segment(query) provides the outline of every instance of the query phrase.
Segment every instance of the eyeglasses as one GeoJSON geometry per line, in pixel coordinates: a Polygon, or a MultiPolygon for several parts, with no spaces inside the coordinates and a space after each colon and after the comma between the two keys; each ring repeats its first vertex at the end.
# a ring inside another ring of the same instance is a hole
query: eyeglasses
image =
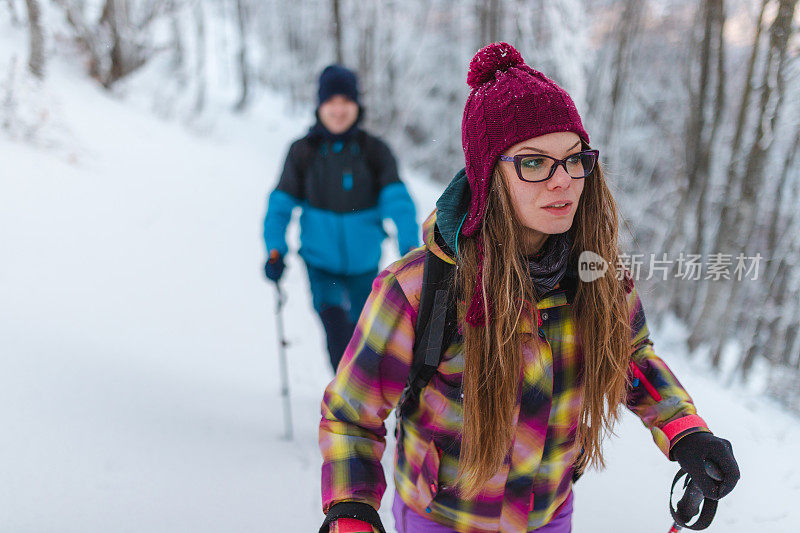
{"type": "Polygon", "coordinates": [[[581,179],[586,177],[594,170],[599,154],[599,150],[584,150],[560,160],[543,154],[520,154],[513,156],[500,155],[498,159],[508,162],[513,162],[518,176],[520,180],[533,183],[549,180],[554,174],[558,166],[562,166],[570,177],[574,179],[581,179]],[[548,166],[548,160],[553,161],[548,166]]]}

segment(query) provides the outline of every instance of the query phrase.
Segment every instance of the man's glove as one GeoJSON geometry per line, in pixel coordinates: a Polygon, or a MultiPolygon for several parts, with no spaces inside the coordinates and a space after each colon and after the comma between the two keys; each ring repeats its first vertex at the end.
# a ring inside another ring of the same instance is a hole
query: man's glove
{"type": "Polygon", "coordinates": [[[731,443],[708,432],[703,431],[689,434],[678,440],[671,449],[671,455],[699,486],[703,493],[704,497],[714,500],[718,500],[730,493],[740,478],[740,473],[738,465],[733,455],[731,443]],[[721,479],[717,479],[708,472],[706,466],[707,461],[716,466],[721,479]]]}
{"type": "Polygon", "coordinates": [[[271,250],[269,258],[264,267],[264,273],[267,278],[275,283],[279,281],[285,268],[285,264],[281,255],[275,249],[271,250]]]}

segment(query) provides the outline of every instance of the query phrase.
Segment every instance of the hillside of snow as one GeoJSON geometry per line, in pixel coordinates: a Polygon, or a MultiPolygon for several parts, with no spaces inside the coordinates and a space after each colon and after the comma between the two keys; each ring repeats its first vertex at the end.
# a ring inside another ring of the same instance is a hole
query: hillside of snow
{"type": "MultiPolygon", "coordinates": [[[[264,257],[261,228],[266,202],[290,142],[308,128],[312,110],[293,115],[279,96],[264,95],[244,117],[221,114],[202,132],[156,118],[144,106],[107,94],[64,65],[54,64],[44,85],[27,92],[28,104],[51,113],[41,144],[0,134],[0,416],[0,532],[203,532],[316,531],[321,521],[317,429],[321,393],[331,377],[320,324],[312,313],[304,270],[295,254],[288,258],[286,319],[295,440],[284,441],[273,292],[260,273],[264,257]]],[[[732,441],[743,475],[738,488],[721,503],[716,522],[707,531],[785,533],[800,532],[800,468],[796,460],[800,431],[798,420],[751,392],[722,387],[708,370],[686,358],[681,325],[650,318],[656,349],[681,379],[714,431],[732,441]]],[[[665,460],[635,416],[628,415],[608,446],[608,469],[589,473],[576,485],[575,532],[666,532],[671,523],[667,509],[667,489],[678,466],[665,460]]],[[[405,172],[421,220],[431,210],[442,186],[405,172]]],[[[393,494],[391,486],[380,509],[388,528],[393,524],[388,508],[393,494]]],[[[392,242],[386,242],[384,264],[396,258],[392,242]]],[[[8,71],[8,55],[0,56],[0,72],[8,71]]],[[[384,460],[390,479],[392,445],[384,460]]]]}

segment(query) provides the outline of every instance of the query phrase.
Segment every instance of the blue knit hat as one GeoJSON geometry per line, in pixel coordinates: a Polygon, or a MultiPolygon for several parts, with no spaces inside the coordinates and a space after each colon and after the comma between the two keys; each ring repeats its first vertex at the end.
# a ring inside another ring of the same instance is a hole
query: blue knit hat
{"type": "Polygon", "coordinates": [[[319,78],[318,106],[333,96],[338,95],[343,95],[359,105],[358,92],[358,84],[356,74],[352,71],[340,65],[330,65],[324,69],[319,78]]]}

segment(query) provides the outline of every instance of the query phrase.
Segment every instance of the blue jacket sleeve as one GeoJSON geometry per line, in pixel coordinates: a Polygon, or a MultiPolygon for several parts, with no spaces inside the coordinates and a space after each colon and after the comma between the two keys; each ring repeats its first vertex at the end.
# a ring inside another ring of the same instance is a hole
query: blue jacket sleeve
{"type": "Polygon", "coordinates": [[[419,230],[416,218],[416,210],[415,205],[404,184],[398,181],[385,186],[380,193],[378,202],[381,218],[391,218],[397,228],[399,252],[401,256],[419,246],[419,230]]]}
{"type": "Polygon", "coordinates": [[[285,233],[291,218],[292,212],[295,207],[299,205],[299,200],[289,194],[277,189],[270,194],[268,204],[267,213],[264,222],[264,240],[266,245],[267,255],[274,249],[284,258],[288,251],[288,246],[285,239],[285,233]]]}
{"type": "Polygon", "coordinates": [[[297,158],[302,157],[302,141],[296,141],[290,148],[278,184],[269,197],[263,232],[267,255],[274,249],[282,256],[286,255],[288,248],[285,238],[285,233],[291,218],[292,210],[301,203],[303,196],[303,177],[297,158]]]}
{"type": "Polygon", "coordinates": [[[378,138],[374,138],[375,144],[372,152],[372,156],[378,169],[378,181],[380,188],[378,203],[381,219],[390,218],[394,222],[398,233],[398,243],[400,255],[404,255],[410,250],[419,246],[419,229],[416,219],[416,210],[415,205],[405,186],[400,179],[396,159],[387,144],[378,138]]]}

